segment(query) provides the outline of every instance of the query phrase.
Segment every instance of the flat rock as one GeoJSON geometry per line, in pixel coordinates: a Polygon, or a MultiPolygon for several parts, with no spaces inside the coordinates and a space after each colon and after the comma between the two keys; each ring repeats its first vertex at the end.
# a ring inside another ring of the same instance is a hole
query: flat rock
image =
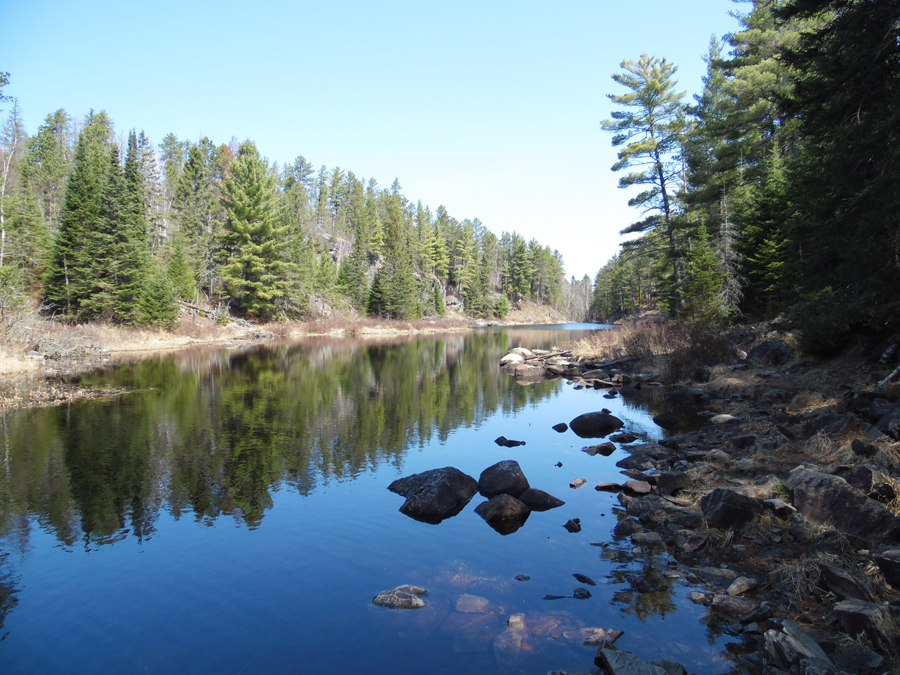
{"type": "Polygon", "coordinates": [[[577,488],[582,486],[586,483],[586,479],[579,477],[570,482],[569,486],[571,487],[569,488],[577,488]]]}
{"type": "Polygon", "coordinates": [[[729,585],[738,578],[738,574],[732,570],[723,568],[713,567],[697,567],[691,569],[692,573],[706,583],[722,586],[729,585]]]}
{"type": "Polygon", "coordinates": [[[426,602],[419,596],[427,595],[428,591],[424,588],[417,586],[407,584],[385,590],[376,595],[372,600],[373,604],[390,608],[391,609],[418,609],[426,606],[426,602]]]}
{"type": "Polygon", "coordinates": [[[621,485],[617,483],[599,483],[595,488],[595,490],[600,491],[615,493],[619,492],[623,489],[621,485]]]}
{"type": "Polygon", "coordinates": [[[677,552],[685,554],[693,554],[704,546],[709,539],[707,534],[691,530],[679,530],[675,532],[675,548],[677,552]]]}
{"type": "Polygon", "coordinates": [[[626,444],[631,443],[638,439],[638,437],[632,434],[625,432],[613,434],[609,436],[610,441],[622,444],[626,444]]]}
{"type": "Polygon", "coordinates": [[[652,490],[652,486],[647,482],[639,480],[628,480],[623,485],[623,490],[627,493],[637,496],[641,496],[650,494],[652,490]]]}
{"type": "Polygon", "coordinates": [[[688,472],[661,472],[656,477],[656,482],[657,492],[662,495],[675,495],[680,491],[692,488],[692,481],[688,472]]]}
{"type": "Polygon", "coordinates": [[[464,594],[457,599],[455,608],[457,612],[466,613],[478,613],[501,612],[503,608],[495,605],[487,599],[479,596],[468,594],[464,594]]]}
{"type": "Polygon", "coordinates": [[[660,534],[651,531],[649,532],[637,532],[631,535],[631,540],[634,545],[643,546],[662,546],[664,543],[660,534]]]}
{"type": "Polygon", "coordinates": [[[718,594],[713,597],[712,607],[721,612],[730,616],[741,617],[751,613],[758,608],[759,603],[748,598],[718,594]]]}

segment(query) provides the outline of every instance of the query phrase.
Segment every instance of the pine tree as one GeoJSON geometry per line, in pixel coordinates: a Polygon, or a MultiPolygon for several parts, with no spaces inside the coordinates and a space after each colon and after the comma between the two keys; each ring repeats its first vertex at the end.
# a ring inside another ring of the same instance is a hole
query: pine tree
{"type": "Polygon", "coordinates": [[[173,287],[176,299],[180,299],[189,302],[195,302],[198,292],[192,268],[185,253],[184,238],[179,229],[173,235],[170,247],[168,266],[168,275],[173,287]]]}
{"type": "Polygon", "coordinates": [[[268,319],[274,315],[277,301],[284,295],[286,287],[286,264],[281,257],[283,245],[280,239],[284,231],[275,227],[274,209],[276,188],[274,178],[269,174],[267,163],[260,158],[256,146],[249,140],[240,145],[236,159],[231,164],[231,175],[225,182],[225,205],[227,220],[220,241],[219,257],[221,261],[220,273],[227,293],[240,307],[261,318],[268,319]]]}
{"type": "Polygon", "coordinates": [[[141,307],[140,312],[147,325],[158,326],[169,330],[177,324],[179,312],[176,302],[176,291],[168,272],[160,262],[156,261],[151,264],[146,277],[146,288],[141,297],[141,307]]]}
{"type": "Polygon", "coordinates": [[[650,215],[622,230],[622,234],[645,233],[661,228],[666,236],[667,247],[662,253],[664,260],[670,266],[676,301],[680,293],[678,254],[675,221],[676,206],[674,198],[679,180],[680,162],[676,161],[681,149],[684,126],[684,115],[681,100],[684,94],[676,92],[674,76],[677,67],[663,59],[642,55],[638,61],[623,61],[620,66],[626,72],[612,75],[615,81],[631,90],[628,94],[607,96],[614,102],[624,106],[625,110],[612,111],[612,119],[601,122],[603,129],[614,133],[612,144],[615,148],[625,145],[618,153],[618,159],[611,170],[637,169],[618,180],[620,189],[638,186],[646,188],[628,201],[629,205],[638,207],[650,215]]]}

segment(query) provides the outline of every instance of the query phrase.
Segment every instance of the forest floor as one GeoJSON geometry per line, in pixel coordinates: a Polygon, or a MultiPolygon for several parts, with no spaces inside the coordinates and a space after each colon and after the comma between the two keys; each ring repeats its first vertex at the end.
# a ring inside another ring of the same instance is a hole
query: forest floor
{"type": "Polygon", "coordinates": [[[173,330],[127,328],[104,323],[69,325],[51,321],[32,313],[0,321],[0,410],[65,404],[73,401],[120,395],[120,391],[89,388],[78,383],[82,376],[100,368],[200,346],[235,346],[280,339],[295,339],[314,336],[369,338],[462,331],[474,326],[564,323],[567,319],[553,309],[527,302],[521,302],[514,306],[502,321],[470,321],[463,314],[448,308],[446,317],[405,321],[344,317],[298,322],[276,322],[257,324],[238,319],[222,326],[201,312],[184,312],[177,326],[173,330]]]}

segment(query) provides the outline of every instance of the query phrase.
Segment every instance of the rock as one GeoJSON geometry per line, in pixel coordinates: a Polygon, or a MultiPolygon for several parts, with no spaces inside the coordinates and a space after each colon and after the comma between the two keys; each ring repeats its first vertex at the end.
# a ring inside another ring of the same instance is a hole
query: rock
{"type": "Polygon", "coordinates": [[[862,645],[856,645],[842,655],[833,657],[833,663],[844,671],[853,675],[872,675],[881,669],[884,662],[884,657],[876,652],[862,645]]]}
{"type": "Polygon", "coordinates": [[[900,521],[882,505],[848,483],[840,477],[801,467],[792,470],[783,484],[793,493],[793,504],[808,521],[816,525],[831,527],[847,535],[870,541],[895,541],[900,539],[900,521]]]}
{"type": "Polygon", "coordinates": [[[757,442],[757,436],[754,434],[743,435],[734,437],[729,440],[729,444],[734,448],[740,450],[746,449],[752,447],[757,442]]]}
{"type": "Polygon", "coordinates": [[[567,631],[563,633],[563,637],[568,641],[574,644],[581,644],[591,646],[610,646],[625,633],[622,631],[592,627],[578,629],[574,631],[567,631]]]}
{"type": "Polygon", "coordinates": [[[607,411],[601,411],[583,414],[577,417],[569,423],[570,428],[580,437],[585,438],[595,438],[605,436],[615,431],[623,426],[624,422],[607,411]]]}
{"type": "Polygon", "coordinates": [[[797,512],[796,508],[780,499],[774,498],[764,500],[764,504],[766,508],[773,512],[775,516],[782,520],[789,520],[797,512]]]}
{"type": "Polygon", "coordinates": [[[607,675],[668,675],[666,670],[658,666],[646,663],[631,653],[608,648],[601,646],[594,660],[596,665],[604,670],[607,675]]]}
{"type": "Polygon", "coordinates": [[[873,646],[881,652],[892,652],[900,648],[900,607],[870,603],[855,599],[848,599],[839,603],[834,607],[833,614],[837,617],[846,633],[853,636],[863,633],[871,640],[873,646]]]}
{"type": "Polygon", "coordinates": [[[623,432],[610,435],[609,439],[615,443],[626,444],[633,442],[639,438],[632,434],[623,432]]]}
{"type": "Polygon", "coordinates": [[[820,432],[830,436],[847,436],[851,434],[863,436],[868,440],[875,440],[879,438],[884,438],[883,433],[870,425],[854,414],[827,414],[809,421],[803,426],[803,437],[808,439],[820,432]]]}
{"type": "Polygon", "coordinates": [[[662,495],[673,495],[682,490],[690,489],[692,486],[692,480],[687,472],[661,472],[656,477],[656,482],[657,492],[662,495]]]}
{"type": "Polygon", "coordinates": [[[536,379],[545,377],[546,370],[543,366],[537,365],[531,365],[527,364],[521,364],[516,367],[515,374],[516,379],[536,379]]]}
{"type": "Polygon", "coordinates": [[[759,364],[773,366],[779,366],[789,362],[794,358],[794,352],[792,348],[783,341],[774,339],[766,340],[749,351],[747,357],[748,361],[759,364]]]}
{"type": "Polygon", "coordinates": [[[418,596],[428,595],[428,590],[421,587],[407,584],[392,588],[381,592],[374,597],[372,601],[374,605],[384,606],[393,609],[418,609],[426,606],[427,603],[418,596]]]}
{"type": "Polygon", "coordinates": [[[730,584],[737,579],[738,574],[732,570],[715,567],[697,567],[692,569],[692,573],[704,582],[720,586],[730,584]]]}
{"type": "Polygon", "coordinates": [[[466,613],[484,613],[495,612],[500,613],[504,609],[495,605],[485,598],[478,596],[468,594],[464,594],[457,599],[455,608],[457,612],[466,613]]]}
{"type": "Polygon", "coordinates": [[[875,456],[879,451],[879,447],[862,439],[857,438],[852,441],[851,446],[851,450],[856,454],[863,457],[870,458],[875,456]]]}
{"type": "Polygon", "coordinates": [[[621,485],[616,483],[599,483],[595,488],[595,490],[615,493],[621,491],[622,489],[621,485]]]}
{"type": "Polygon", "coordinates": [[[478,490],[478,484],[475,479],[452,467],[446,467],[415,474],[393,481],[388,487],[389,490],[407,498],[405,503],[399,508],[401,512],[417,520],[432,523],[437,523],[458,513],[478,490]]]}
{"type": "Polygon", "coordinates": [[[591,593],[587,589],[579,587],[575,589],[573,594],[573,598],[581,600],[591,598],[591,593]]]}
{"type": "Polygon", "coordinates": [[[670,411],[666,411],[652,418],[653,422],[664,429],[669,430],[677,426],[679,420],[678,419],[677,415],[670,411]]]}
{"type": "Polygon", "coordinates": [[[508,624],[505,630],[493,639],[493,650],[495,658],[501,672],[506,673],[512,672],[521,664],[535,653],[535,647],[525,621],[508,624]]]}
{"type": "Polygon", "coordinates": [[[694,383],[708,383],[712,378],[713,372],[711,366],[702,366],[692,371],[690,378],[694,383]]]}
{"type": "Polygon", "coordinates": [[[651,531],[652,532],[637,532],[631,535],[631,540],[634,545],[643,546],[662,546],[664,542],[659,534],[651,531]]]}
{"type": "Polygon", "coordinates": [[[762,649],[766,663],[786,671],[791,670],[793,666],[797,666],[803,659],[816,658],[830,664],[830,660],[817,642],[797,624],[789,620],[783,620],[778,627],[766,631],[763,636],[763,642],[762,649]]]}
{"type": "Polygon", "coordinates": [[[825,585],[837,596],[842,599],[853,598],[866,601],[870,601],[873,599],[864,585],[847,572],[839,568],[824,564],[821,568],[821,578],[825,585]]]}
{"type": "Polygon", "coordinates": [[[732,421],[738,419],[733,416],[728,414],[719,414],[709,418],[709,423],[717,425],[724,424],[732,421]]]}
{"type": "Polygon", "coordinates": [[[761,500],[746,496],[732,489],[726,488],[717,488],[699,500],[701,509],[710,526],[721,529],[734,528],[740,528],[755,517],[763,512],[764,508],[761,500]]]}
{"type": "Polygon", "coordinates": [[[757,587],[757,580],[744,576],[736,578],[729,586],[726,591],[727,595],[734,596],[741,595],[744,593],[757,587]]]}
{"type": "Polygon", "coordinates": [[[745,597],[716,594],[714,597],[711,606],[715,609],[730,616],[739,617],[743,616],[757,609],[760,604],[755,601],[745,597]]]}
{"type": "Polygon", "coordinates": [[[696,591],[692,591],[687,594],[687,598],[692,602],[696,604],[708,605],[711,604],[712,596],[708,594],[702,592],[696,591]]]}
{"type": "Polygon", "coordinates": [[[527,516],[531,510],[522,502],[508,494],[501,494],[493,497],[488,501],[481,504],[475,509],[475,513],[482,517],[486,521],[491,522],[501,520],[517,520],[527,516]]]}
{"type": "Polygon", "coordinates": [[[622,537],[629,536],[635,533],[643,530],[643,525],[638,521],[632,518],[625,518],[617,523],[613,530],[614,535],[622,537]]]}
{"type": "Polygon", "coordinates": [[[708,540],[708,535],[691,530],[679,530],[675,532],[675,548],[679,553],[686,554],[692,554],[702,548],[708,540]]]}
{"type": "Polygon", "coordinates": [[[574,489],[580,487],[586,483],[586,479],[579,477],[570,482],[569,486],[574,489]]]}
{"type": "Polygon", "coordinates": [[[494,440],[496,444],[503,447],[508,447],[508,448],[520,446],[527,444],[523,441],[510,440],[502,436],[501,436],[494,440]]]}
{"type": "Polygon", "coordinates": [[[544,511],[562,506],[565,502],[541,490],[529,488],[519,496],[519,500],[525,504],[533,511],[544,511]]]}
{"type": "Polygon", "coordinates": [[[622,487],[626,493],[636,496],[643,496],[651,493],[652,487],[649,483],[639,480],[629,480],[624,483],[622,487]]]}
{"type": "Polygon", "coordinates": [[[501,358],[500,365],[514,364],[518,365],[519,364],[524,363],[525,359],[521,354],[510,353],[501,358]]]}
{"type": "Polygon", "coordinates": [[[578,573],[574,573],[573,576],[580,582],[590,586],[596,586],[596,582],[589,577],[585,575],[578,573]]]}
{"type": "Polygon", "coordinates": [[[896,590],[900,589],[900,548],[895,547],[893,548],[883,549],[873,553],[873,559],[878,566],[888,583],[896,590]]]}
{"type": "Polygon", "coordinates": [[[517,498],[530,486],[519,465],[515,460],[503,460],[489,467],[482,472],[478,481],[478,491],[484,496],[489,498],[502,494],[507,494],[517,498]]]}
{"type": "Polygon", "coordinates": [[[605,456],[611,455],[616,449],[615,443],[607,442],[598,445],[583,447],[582,451],[592,456],[600,455],[605,456]]]}
{"type": "Polygon", "coordinates": [[[568,430],[569,426],[565,423],[560,423],[553,426],[552,429],[557,432],[562,433],[568,430]]]}
{"type": "Polygon", "coordinates": [[[587,380],[588,379],[609,381],[610,377],[609,373],[602,369],[592,369],[594,370],[589,370],[583,373],[582,377],[587,380]]]}
{"type": "Polygon", "coordinates": [[[567,521],[563,526],[568,532],[572,533],[576,533],[581,531],[580,518],[575,518],[567,521]]]}
{"type": "Polygon", "coordinates": [[[882,416],[875,426],[877,430],[895,440],[900,440],[900,404],[897,404],[882,416]]]}
{"type": "Polygon", "coordinates": [[[530,576],[523,574],[519,574],[514,577],[515,580],[520,581],[528,581],[530,580],[530,576]]]}

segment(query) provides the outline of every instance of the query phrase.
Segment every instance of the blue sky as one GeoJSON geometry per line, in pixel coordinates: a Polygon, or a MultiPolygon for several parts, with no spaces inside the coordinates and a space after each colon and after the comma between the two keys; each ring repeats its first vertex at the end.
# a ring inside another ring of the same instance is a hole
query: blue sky
{"type": "Polygon", "coordinates": [[[250,3],[158,0],[152,4],[86,0],[77,3],[52,0],[0,0],[0,21],[6,28],[0,47],[0,70],[11,73],[5,93],[18,98],[28,132],[33,134],[46,115],[60,108],[81,119],[91,108],[107,111],[119,133],[142,129],[155,144],[170,132],[193,142],[205,135],[217,143],[250,138],[270,160],[284,164],[303,154],[316,168],[337,166],[387,187],[398,177],[405,196],[435,208],[441,203],[458,219],[478,217],[493,232],[516,231],[562,252],[568,276],[592,276],[618,249],[620,230],[641,216],[627,205],[628,194],[617,189],[618,175],[610,171],[616,155],[599,123],[614,107],[605,95],[623,90],[610,79],[622,60],[648,53],[677,63],[680,88],[691,95],[700,89],[709,37],[738,29],[729,11],[749,11],[749,4],[721,0],[664,0],[532,2],[444,1],[322,2],[260,0],[250,3]]]}

